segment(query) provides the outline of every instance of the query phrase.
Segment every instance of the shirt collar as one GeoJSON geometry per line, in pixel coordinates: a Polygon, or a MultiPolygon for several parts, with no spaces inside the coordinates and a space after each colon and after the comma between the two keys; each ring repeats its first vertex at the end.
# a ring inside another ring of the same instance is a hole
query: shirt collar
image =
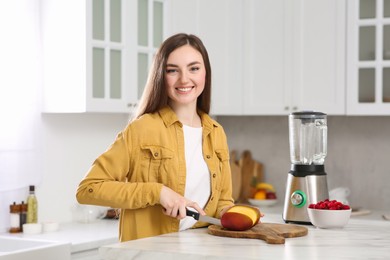
{"type": "Polygon", "coordinates": [[[168,127],[175,123],[175,122],[179,122],[181,124],[173,110],[167,105],[158,111],[166,127],[168,127]]]}
{"type": "MultiPolygon", "coordinates": [[[[178,119],[174,111],[167,105],[161,109],[160,109],[158,113],[159,113],[166,127],[168,127],[177,122],[182,126],[182,124],[178,119]]],[[[203,111],[198,110],[198,114],[200,115],[202,123],[202,127],[206,130],[210,131],[214,127],[218,127],[218,125],[211,118],[208,114],[203,112],[203,111]]]]}

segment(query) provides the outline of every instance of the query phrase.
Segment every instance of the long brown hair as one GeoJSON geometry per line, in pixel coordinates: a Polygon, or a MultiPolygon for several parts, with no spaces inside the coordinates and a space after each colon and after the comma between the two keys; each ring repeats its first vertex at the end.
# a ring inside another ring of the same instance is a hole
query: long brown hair
{"type": "Polygon", "coordinates": [[[146,113],[154,113],[168,104],[168,97],[165,82],[165,71],[168,57],[175,49],[188,44],[201,53],[206,71],[206,76],[204,90],[198,98],[197,101],[197,109],[198,109],[208,114],[210,110],[211,96],[211,67],[207,51],[201,40],[197,36],[189,34],[179,33],[167,38],[160,46],[154,58],[152,66],[148,76],[147,82],[135,114],[133,119],[137,119],[142,115],[146,113]]]}

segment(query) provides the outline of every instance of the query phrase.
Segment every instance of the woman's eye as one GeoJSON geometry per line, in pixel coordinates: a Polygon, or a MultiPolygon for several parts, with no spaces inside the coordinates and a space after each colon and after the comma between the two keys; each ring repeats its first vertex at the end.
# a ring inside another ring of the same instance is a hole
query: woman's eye
{"type": "Polygon", "coordinates": [[[166,73],[171,74],[177,72],[177,70],[175,69],[166,69],[166,73]]]}
{"type": "Polygon", "coordinates": [[[197,71],[201,68],[197,67],[191,67],[190,70],[193,71],[197,71]]]}

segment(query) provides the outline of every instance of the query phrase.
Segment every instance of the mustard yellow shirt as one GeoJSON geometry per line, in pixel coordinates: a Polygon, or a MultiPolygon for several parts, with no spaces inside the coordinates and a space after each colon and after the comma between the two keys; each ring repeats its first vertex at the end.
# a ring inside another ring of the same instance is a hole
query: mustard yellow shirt
{"type": "MultiPolygon", "coordinates": [[[[186,173],[183,126],[171,108],[167,106],[156,113],[144,115],[129,124],[117,137],[113,144],[101,155],[95,160],[86,176],[79,185],[76,196],[79,203],[106,206],[121,209],[119,239],[125,241],[179,231],[179,220],[168,216],[164,215],[160,203],[160,192],[163,185],[168,187],[184,196],[186,173]]],[[[231,177],[228,146],[225,133],[222,126],[205,113],[200,113],[203,130],[202,134],[203,150],[203,155],[209,169],[211,182],[211,195],[204,209],[207,215],[219,218],[221,210],[225,207],[233,205],[231,177]]],[[[207,226],[207,223],[197,222],[193,228],[207,226]]]]}

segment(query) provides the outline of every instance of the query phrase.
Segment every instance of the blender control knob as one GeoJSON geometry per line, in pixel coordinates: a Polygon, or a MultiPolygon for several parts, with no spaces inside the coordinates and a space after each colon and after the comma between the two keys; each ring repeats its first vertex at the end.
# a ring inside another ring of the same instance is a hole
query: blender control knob
{"type": "Polygon", "coordinates": [[[292,205],[299,208],[304,206],[306,202],[306,197],[305,193],[299,190],[293,192],[290,198],[292,205]]]}

